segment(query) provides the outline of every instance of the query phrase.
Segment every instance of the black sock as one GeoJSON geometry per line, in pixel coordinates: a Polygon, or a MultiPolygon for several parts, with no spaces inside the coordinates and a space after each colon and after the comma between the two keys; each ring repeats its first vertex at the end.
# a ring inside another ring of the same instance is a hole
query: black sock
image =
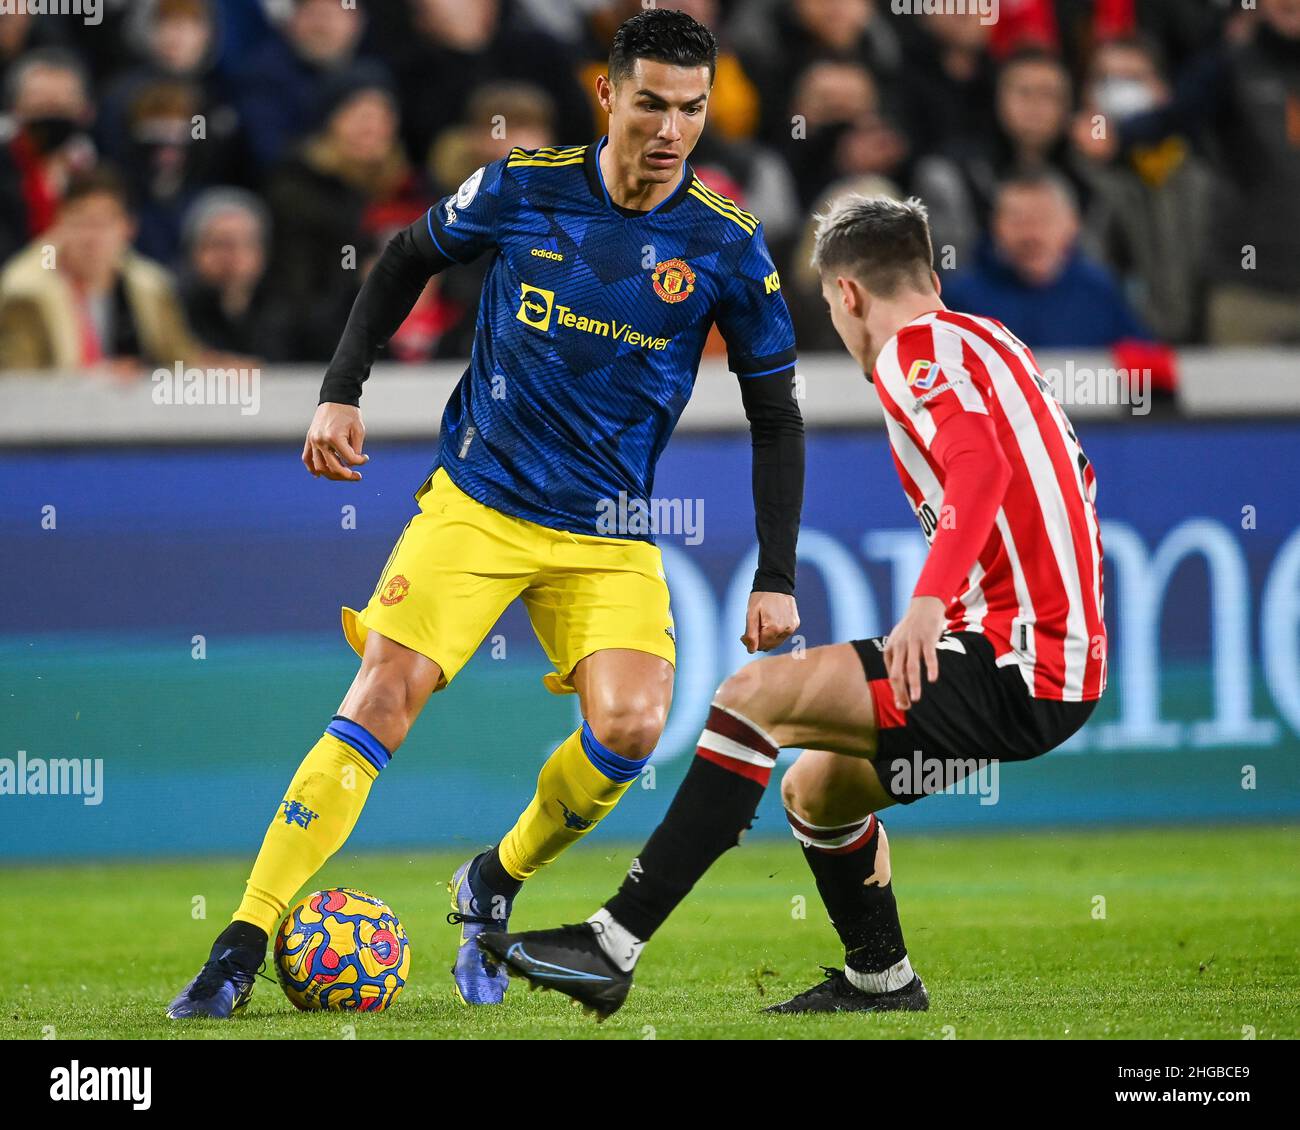
{"type": "Polygon", "coordinates": [[[259,965],[265,957],[269,939],[266,933],[259,927],[250,923],[236,920],[227,925],[214,942],[210,955],[210,960],[219,958],[226,950],[235,950],[233,957],[237,963],[259,965]]]}
{"type": "Polygon", "coordinates": [[[883,972],[907,956],[890,876],[884,875],[885,882],[867,882],[877,870],[877,853],[883,837],[883,827],[875,817],[839,828],[817,828],[805,824],[787,812],[830,918],[845,947],[847,967],[864,973],[883,972]]]}
{"type": "Polygon", "coordinates": [[[605,906],[614,919],[641,940],[648,940],[707,870],[728,849],[739,843],[741,834],[751,826],[778,752],[762,732],[733,712],[714,705],[696,755],[666,815],[634,862],[618,893],[605,906]]]}
{"type": "Polygon", "coordinates": [[[491,891],[511,900],[523,886],[523,881],[509,874],[504,868],[500,860],[497,847],[493,846],[478,860],[476,878],[481,880],[491,891]]]}

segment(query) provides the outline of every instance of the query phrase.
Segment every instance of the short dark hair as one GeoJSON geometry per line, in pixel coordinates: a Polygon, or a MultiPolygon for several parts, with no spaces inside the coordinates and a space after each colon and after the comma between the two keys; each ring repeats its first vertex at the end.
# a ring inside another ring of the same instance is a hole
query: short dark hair
{"type": "Polygon", "coordinates": [[[80,200],[93,196],[102,195],[112,197],[126,214],[132,214],[132,201],[124,180],[113,167],[102,164],[72,178],[58,206],[60,210],[64,209],[80,200]]]}
{"type": "Polygon", "coordinates": [[[824,215],[816,215],[817,226],[812,264],[822,275],[841,274],[855,278],[871,293],[882,298],[893,298],[903,287],[923,291],[931,284],[933,254],[927,210],[918,197],[902,201],[887,197],[848,193],[834,200],[824,215]]]}
{"type": "Polygon", "coordinates": [[[1042,65],[1051,67],[1065,74],[1068,82],[1070,76],[1069,69],[1059,53],[1049,48],[1036,43],[1026,43],[1016,48],[1002,60],[997,69],[998,80],[1017,67],[1027,65],[1042,65]]]}
{"type": "Polygon", "coordinates": [[[615,32],[609,56],[609,81],[616,83],[632,74],[636,60],[642,58],[675,66],[690,67],[708,66],[711,84],[716,74],[717,46],[715,38],[708,28],[683,11],[650,8],[626,20],[615,32]]]}
{"type": "Polygon", "coordinates": [[[1169,71],[1167,55],[1160,43],[1152,37],[1144,33],[1136,32],[1109,38],[1096,43],[1089,60],[1089,76],[1095,71],[1097,61],[1102,51],[1112,49],[1135,52],[1144,56],[1161,79],[1165,78],[1169,71]]]}
{"type": "Polygon", "coordinates": [[[1039,190],[1052,191],[1077,215],[1080,211],[1079,195],[1069,179],[1049,165],[1041,164],[1014,169],[997,184],[995,194],[995,207],[1006,191],[1015,189],[1033,191],[1039,190]]]}

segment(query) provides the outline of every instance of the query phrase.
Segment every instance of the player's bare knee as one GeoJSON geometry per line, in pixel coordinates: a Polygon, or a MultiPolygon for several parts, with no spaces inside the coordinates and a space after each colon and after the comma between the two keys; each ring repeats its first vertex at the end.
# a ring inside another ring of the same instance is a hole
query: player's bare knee
{"type": "Polygon", "coordinates": [[[808,824],[827,827],[831,822],[831,798],[827,789],[807,772],[801,769],[797,760],[784,774],[781,784],[782,802],[786,810],[808,824]]]}
{"type": "Polygon", "coordinates": [[[755,724],[767,728],[770,720],[764,717],[765,688],[771,674],[774,659],[765,658],[748,663],[729,676],[720,686],[714,696],[714,702],[738,712],[755,724]]]}
{"type": "Polygon", "coordinates": [[[780,789],[783,806],[788,810],[802,816],[800,809],[799,795],[797,785],[796,766],[791,766],[781,779],[780,789]]]}
{"type": "Polygon", "coordinates": [[[403,709],[392,701],[381,698],[362,697],[346,702],[340,710],[342,715],[364,727],[382,741],[390,752],[394,752],[409,732],[411,721],[403,709]]]}
{"type": "Polygon", "coordinates": [[[834,828],[853,824],[866,818],[875,808],[870,791],[856,774],[846,773],[844,765],[837,765],[832,755],[810,750],[802,754],[786,772],[781,780],[781,797],[785,809],[806,824],[824,828],[834,828]]]}
{"type": "Polygon", "coordinates": [[[391,752],[402,742],[414,721],[424,697],[419,688],[413,687],[390,665],[383,664],[361,671],[340,708],[340,713],[380,738],[391,752]]]}
{"type": "Polygon", "coordinates": [[[587,720],[594,736],[604,747],[629,760],[641,760],[650,756],[659,740],[666,720],[666,712],[663,704],[646,699],[631,697],[615,703],[602,705],[592,710],[587,720]]]}

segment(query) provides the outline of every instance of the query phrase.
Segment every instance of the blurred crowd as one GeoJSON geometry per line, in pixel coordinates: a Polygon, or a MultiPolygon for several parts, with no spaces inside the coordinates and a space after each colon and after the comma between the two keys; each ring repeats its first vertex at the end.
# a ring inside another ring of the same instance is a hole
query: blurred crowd
{"type": "MultiPolygon", "coordinates": [[[[813,214],[845,190],[920,196],[930,206],[938,268],[949,305],[1002,319],[1033,347],[1140,349],[1187,344],[1300,343],[1300,0],[999,0],[993,22],[972,1],[932,15],[929,0],[668,0],[713,28],[721,49],[705,134],[691,161],[702,180],[762,218],[805,353],[838,347],[807,264],[813,214]]],[[[0,13],[0,369],[95,368],[124,374],[210,358],[319,363],[328,361],[357,290],[385,241],[478,167],[516,147],[587,143],[605,129],[593,90],[616,25],[641,8],[641,0],[105,0],[98,25],[69,16],[0,13]]],[[[389,358],[414,362],[469,355],[484,262],[435,277],[389,346],[389,358]]]]}

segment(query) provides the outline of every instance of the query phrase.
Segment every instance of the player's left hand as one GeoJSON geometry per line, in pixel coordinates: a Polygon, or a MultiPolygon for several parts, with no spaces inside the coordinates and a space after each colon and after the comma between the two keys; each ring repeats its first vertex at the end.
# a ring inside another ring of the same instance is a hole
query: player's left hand
{"type": "Polygon", "coordinates": [[[883,654],[896,707],[901,710],[909,709],[922,695],[921,664],[923,659],[929,682],[935,682],[938,676],[937,644],[946,627],[944,602],[933,596],[914,597],[905,615],[887,637],[883,654]]]}
{"type": "Polygon", "coordinates": [[[768,651],[778,646],[790,637],[800,624],[795,597],[786,594],[756,591],[751,593],[748,603],[745,632],[741,639],[750,655],[757,651],[768,651]]]}

